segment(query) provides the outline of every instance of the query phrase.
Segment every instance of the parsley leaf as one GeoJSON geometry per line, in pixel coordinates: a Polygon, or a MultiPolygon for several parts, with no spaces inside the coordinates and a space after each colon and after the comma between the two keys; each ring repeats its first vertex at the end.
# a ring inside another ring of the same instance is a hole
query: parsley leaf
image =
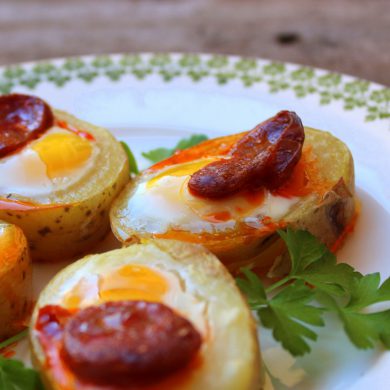
{"type": "Polygon", "coordinates": [[[355,280],[351,289],[349,301],[346,304],[342,301],[333,298],[329,296],[320,295],[319,299],[321,300],[323,304],[336,311],[343,323],[345,331],[350,339],[358,348],[365,349],[374,347],[374,343],[380,341],[390,350],[390,310],[386,310],[372,313],[365,312],[365,309],[373,304],[383,302],[390,302],[390,277],[380,286],[380,277],[379,273],[374,273],[363,276],[355,280]]]}
{"type": "Polygon", "coordinates": [[[258,310],[257,313],[263,325],[267,328],[272,329],[274,338],[282,344],[284,348],[290,351],[293,355],[298,356],[310,351],[310,348],[305,339],[317,340],[317,336],[315,332],[309,328],[306,324],[316,326],[324,326],[322,315],[323,309],[307,304],[313,300],[314,292],[301,281],[297,281],[282,290],[269,301],[267,306],[258,310]]]}
{"type": "Polygon", "coordinates": [[[255,273],[244,267],[241,271],[245,275],[246,279],[238,278],[237,277],[236,282],[241,290],[245,295],[252,310],[254,310],[268,303],[265,290],[263,285],[261,281],[255,273]]]}
{"type": "Polygon", "coordinates": [[[236,278],[238,285],[247,297],[251,309],[255,310],[264,327],[272,329],[274,338],[278,341],[282,343],[283,347],[288,350],[294,355],[302,355],[311,350],[305,339],[316,340],[317,334],[306,325],[321,326],[325,325],[322,319],[322,309],[308,304],[314,299],[315,293],[307,286],[303,282],[299,280],[289,285],[283,289],[272,298],[268,299],[262,283],[258,276],[248,269],[241,269],[247,279],[236,278]]]}
{"type": "Polygon", "coordinates": [[[308,232],[300,230],[296,231],[288,228],[286,232],[280,230],[279,233],[286,244],[290,255],[292,265],[289,277],[291,279],[299,279],[327,293],[341,296],[350,291],[356,278],[361,277],[361,274],[355,271],[350,265],[343,263],[337,264],[336,256],[330,252],[328,248],[315,237],[308,232]]]}
{"type": "Polygon", "coordinates": [[[347,309],[340,310],[340,317],[344,324],[344,328],[351,341],[359,348],[364,349],[373,348],[376,341],[381,341],[387,349],[390,349],[390,310],[388,310],[381,312],[366,314],[353,312],[347,309]]]}
{"type": "Polygon", "coordinates": [[[158,148],[148,151],[150,152],[142,152],[142,155],[153,163],[156,163],[165,159],[169,157],[173,154],[175,150],[173,149],[164,148],[160,147],[162,148],[158,148]]]}
{"type": "Polygon", "coordinates": [[[175,147],[171,148],[162,148],[162,147],[154,149],[148,152],[143,152],[142,155],[153,163],[156,163],[169,157],[174,154],[178,150],[183,150],[196,145],[208,139],[207,135],[200,134],[196,134],[181,140],[177,143],[175,147]]]}
{"type": "Polygon", "coordinates": [[[369,305],[380,302],[390,301],[390,277],[380,286],[380,273],[374,273],[363,276],[354,282],[351,294],[351,298],[347,306],[350,309],[361,309],[369,305]]]}
{"type": "Polygon", "coordinates": [[[303,270],[312,263],[322,258],[322,256],[327,252],[326,246],[321,243],[312,235],[309,232],[301,230],[293,231],[295,230],[289,228],[285,231],[281,230],[277,232],[285,242],[289,252],[291,260],[291,270],[290,274],[293,275],[297,274],[303,270]]]}
{"type": "Polygon", "coordinates": [[[120,141],[127,155],[129,163],[130,172],[136,174],[136,175],[139,174],[139,171],[136,160],[129,146],[124,141],[120,141]]]}
{"type": "Polygon", "coordinates": [[[187,138],[185,138],[179,141],[174,149],[175,150],[183,150],[196,145],[208,139],[207,135],[201,134],[195,134],[187,138]]]}
{"type": "Polygon", "coordinates": [[[35,370],[25,367],[23,363],[19,361],[11,359],[7,359],[0,356],[0,389],[15,390],[43,390],[44,388],[40,379],[39,374],[35,370]]]}
{"type": "Polygon", "coordinates": [[[358,348],[373,348],[376,342],[381,341],[390,350],[390,309],[370,313],[364,312],[368,307],[376,303],[385,302],[390,302],[390,277],[380,285],[380,277],[379,273],[363,275],[353,269],[350,265],[343,263],[337,263],[336,257],[329,251],[327,247],[308,232],[288,229],[284,231],[279,231],[280,236],[286,243],[291,260],[291,269],[288,275],[265,289],[260,279],[249,269],[242,269],[245,279],[239,277],[236,282],[247,298],[250,306],[256,313],[263,326],[272,330],[275,339],[294,356],[302,355],[311,351],[307,340],[316,340],[317,335],[312,327],[324,325],[323,314],[326,310],[334,312],[338,314],[351,341],[358,348]],[[271,291],[277,293],[269,298],[271,291]]]}

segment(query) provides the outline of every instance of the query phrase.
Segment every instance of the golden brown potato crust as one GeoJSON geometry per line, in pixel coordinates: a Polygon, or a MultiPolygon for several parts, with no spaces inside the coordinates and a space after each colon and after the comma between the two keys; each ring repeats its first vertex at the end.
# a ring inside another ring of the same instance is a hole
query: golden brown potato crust
{"type": "Polygon", "coordinates": [[[0,221],[0,341],[12,336],[22,330],[26,326],[25,322],[26,318],[30,312],[32,304],[32,266],[28,251],[27,242],[25,237],[20,228],[0,221]]]}

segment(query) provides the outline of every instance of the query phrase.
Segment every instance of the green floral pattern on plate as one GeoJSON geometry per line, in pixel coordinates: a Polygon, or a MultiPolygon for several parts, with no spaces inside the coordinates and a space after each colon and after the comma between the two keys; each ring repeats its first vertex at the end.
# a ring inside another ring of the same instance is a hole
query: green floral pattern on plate
{"type": "Polygon", "coordinates": [[[98,77],[105,77],[115,82],[119,81],[124,75],[131,75],[137,79],[141,80],[151,75],[159,75],[166,83],[178,77],[185,77],[197,83],[206,78],[214,78],[219,85],[226,84],[234,80],[239,81],[247,88],[262,84],[267,86],[270,93],[274,94],[283,91],[292,91],[297,98],[304,98],[309,95],[316,95],[320,104],[325,105],[335,101],[340,101],[346,111],[358,108],[364,109],[366,113],[365,117],[366,121],[383,120],[390,120],[390,89],[359,79],[302,66],[290,65],[251,58],[246,58],[217,55],[181,54],[126,54],[122,55],[70,58],[63,60],[40,62],[31,65],[27,64],[10,66],[0,71],[0,93],[5,94],[20,86],[33,90],[39,83],[48,82],[60,87],[72,80],[78,79],[90,84],[98,77]]]}

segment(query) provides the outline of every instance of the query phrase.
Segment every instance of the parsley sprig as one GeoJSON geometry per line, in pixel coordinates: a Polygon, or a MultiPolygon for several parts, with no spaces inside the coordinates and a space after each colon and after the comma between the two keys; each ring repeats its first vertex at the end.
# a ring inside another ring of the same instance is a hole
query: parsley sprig
{"type": "Polygon", "coordinates": [[[169,157],[174,154],[178,150],[183,150],[196,145],[208,139],[207,135],[199,134],[195,134],[187,138],[181,140],[172,148],[164,148],[162,147],[151,150],[148,152],[143,152],[142,155],[147,159],[153,163],[156,163],[169,157]]]}
{"type": "Polygon", "coordinates": [[[133,153],[132,152],[130,148],[125,141],[121,141],[120,142],[126,153],[128,158],[129,166],[130,173],[134,173],[135,175],[139,174],[139,171],[137,163],[133,153]]]}
{"type": "Polygon", "coordinates": [[[343,263],[338,263],[334,254],[329,251],[327,247],[306,231],[287,229],[287,231],[279,231],[279,234],[286,244],[291,260],[291,270],[287,276],[266,288],[258,276],[247,268],[241,270],[245,278],[237,278],[237,284],[247,297],[250,306],[256,313],[263,326],[272,330],[274,338],[281,343],[283,347],[296,357],[311,351],[308,340],[317,340],[317,334],[314,327],[324,326],[324,312],[334,312],[338,315],[349,338],[355,346],[362,349],[373,348],[377,342],[381,341],[386,348],[390,349],[390,309],[373,312],[367,312],[367,308],[377,303],[384,302],[390,303],[390,277],[380,285],[380,277],[379,273],[363,275],[355,270],[350,265],[343,263]]]}
{"type": "MultiPolygon", "coordinates": [[[[14,359],[6,358],[0,355],[0,390],[44,390],[44,388],[37,371],[33,369],[25,367],[22,362],[14,359]]],[[[0,343],[0,350],[5,348],[21,340],[26,337],[28,333],[28,329],[26,329],[14,336],[5,340],[0,343]]]]}
{"type": "Polygon", "coordinates": [[[0,389],[13,390],[44,390],[44,388],[38,373],[33,369],[25,367],[23,363],[17,360],[11,359],[7,359],[0,356],[0,389]]]}

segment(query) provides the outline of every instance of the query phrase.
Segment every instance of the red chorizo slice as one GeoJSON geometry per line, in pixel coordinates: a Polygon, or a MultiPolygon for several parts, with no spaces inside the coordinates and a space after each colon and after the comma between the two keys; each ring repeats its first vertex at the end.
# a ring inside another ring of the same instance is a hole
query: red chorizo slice
{"type": "Polygon", "coordinates": [[[177,370],[187,365],[199,349],[201,345],[201,336],[189,321],[174,312],[164,304],[141,301],[122,301],[106,303],[81,310],[70,319],[65,326],[63,347],[65,360],[73,371],[81,378],[100,384],[108,383],[132,383],[142,381],[153,381],[177,370]]]}
{"type": "Polygon", "coordinates": [[[193,174],[188,183],[189,190],[196,196],[208,198],[221,198],[232,195],[244,189],[251,189],[263,186],[270,188],[276,188],[285,182],[291,174],[296,164],[300,159],[304,140],[304,129],[300,119],[294,112],[282,111],[275,116],[260,124],[242,138],[231,150],[228,157],[209,164],[193,174]]]}
{"type": "Polygon", "coordinates": [[[39,312],[36,325],[36,329],[40,332],[45,334],[49,338],[56,339],[60,339],[62,336],[62,331],[65,324],[69,319],[71,315],[69,311],[59,306],[55,305],[46,305],[39,310],[39,312]]]}
{"type": "Polygon", "coordinates": [[[11,153],[17,149],[23,146],[28,142],[40,136],[45,131],[53,125],[54,119],[51,109],[45,102],[37,97],[19,94],[12,94],[8,95],[0,96],[0,158],[5,156],[11,153]]]}

